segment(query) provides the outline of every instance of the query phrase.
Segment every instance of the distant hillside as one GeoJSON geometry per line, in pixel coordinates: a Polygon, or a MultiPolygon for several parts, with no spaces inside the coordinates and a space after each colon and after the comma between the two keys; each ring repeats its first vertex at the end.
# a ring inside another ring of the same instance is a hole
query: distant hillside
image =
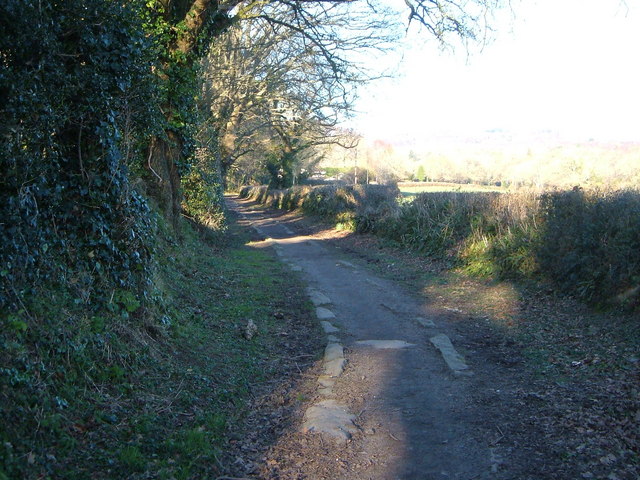
{"type": "Polygon", "coordinates": [[[521,135],[499,130],[488,132],[472,137],[447,136],[443,135],[420,139],[408,139],[392,142],[363,139],[356,152],[335,149],[327,154],[321,167],[365,168],[375,172],[381,170],[393,173],[399,180],[426,179],[432,181],[467,182],[548,188],[563,188],[575,186],[625,188],[640,185],[640,142],[577,141],[552,132],[543,132],[527,135],[521,135]]]}

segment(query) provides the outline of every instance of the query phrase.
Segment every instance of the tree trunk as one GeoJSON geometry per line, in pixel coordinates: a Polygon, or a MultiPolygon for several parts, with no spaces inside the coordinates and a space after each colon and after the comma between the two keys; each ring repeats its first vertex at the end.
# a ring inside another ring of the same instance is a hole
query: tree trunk
{"type": "MultiPolygon", "coordinates": [[[[232,22],[228,15],[231,10],[241,0],[230,0],[221,9],[219,0],[166,0],[165,5],[166,19],[169,23],[177,12],[185,12],[182,21],[173,21],[173,31],[176,36],[172,38],[167,46],[170,53],[167,58],[172,58],[177,52],[179,60],[167,60],[166,72],[173,70],[174,74],[165,78],[166,83],[184,82],[184,78],[175,72],[183,69],[187,73],[205,50],[206,41],[200,46],[201,52],[197,52],[198,36],[204,33],[208,19],[212,18],[213,22],[206,31],[209,41],[221,33],[232,22]]],[[[150,189],[152,195],[158,202],[160,207],[171,224],[176,228],[181,212],[181,177],[177,166],[185,160],[182,152],[183,140],[179,135],[171,131],[166,131],[166,138],[154,137],[149,144],[147,167],[153,179],[150,189]]],[[[172,98],[167,101],[165,112],[166,117],[171,118],[172,98]]]]}
{"type": "Polygon", "coordinates": [[[147,167],[150,171],[153,178],[151,185],[151,194],[155,198],[166,217],[173,227],[177,227],[181,209],[180,176],[177,167],[177,163],[181,158],[182,154],[179,140],[176,135],[171,132],[167,132],[168,140],[163,138],[155,137],[150,142],[147,167]]]}

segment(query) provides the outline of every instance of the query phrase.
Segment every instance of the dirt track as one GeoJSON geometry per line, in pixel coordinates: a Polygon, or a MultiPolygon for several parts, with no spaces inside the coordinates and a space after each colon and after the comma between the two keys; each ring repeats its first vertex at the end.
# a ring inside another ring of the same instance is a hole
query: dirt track
{"type": "MultiPolygon", "coordinates": [[[[242,221],[252,225],[264,239],[261,245],[274,247],[282,259],[301,274],[310,287],[326,296],[324,308],[336,317],[329,322],[339,330],[330,339],[344,347],[346,366],[328,392],[322,393],[321,384],[311,393],[306,409],[329,398],[355,417],[351,438],[346,442],[337,435],[302,432],[303,408],[289,432],[271,447],[270,456],[262,470],[262,478],[357,479],[476,479],[504,477],[507,450],[500,443],[499,414],[502,383],[495,368],[468,356],[469,370],[458,376],[429,341],[436,334],[447,334],[455,345],[458,337],[445,320],[437,317],[416,299],[391,282],[377,276],[326,242],[322,235],[308,236],[299,233],[294,218],[251,208],[250,203],[230,199],[230,206],[241,215],[242,221]],[[414,345],[407,348],[378,349],[358,342],[368,340],[401,340],[414,345]],[[492,400],[481,405],[478,397],[492,400]]],[[[311,380],[307,388],[314,388],[311,380]]]]}
{"type": "MultiPolygon", "coordinates": [[[[273,249],[306,285],[320,317],[332,331],[327,331],[325,359],[302,371],[291,358],[294,374],[283,385],[261,395],[228,454],[234,463],[227,478],[275,480],[400,479],[473,479],[520,480],[597,478],[623,480],[638,478],[636,431],[632,418],[638,406],[633,373],[624,372],[614,377],[599,375],[581,376],[570,361],[563,377],[529,367],[522,353],[544,347],[544,343],[527,345],[493,327],[488,316],[469,313],[474,300],[481,298],[491,315],[515,315],[518,322],[536,322],[539,316],[561,318],[568,329],[587,312],[575,302],[522,293],[518,312],[511,311],[512,295],[498,285],[490,285],[484,292],[467,285],[451,297],[412,293],[404,288],[415,284],[403,280],[405,257],[398,257],[399,267],[378,260],[377,241],[329,229],[295,214],[266,209],[251,202],[229,198],[229,205],[239,215],[239,224],[257,229],[259,239],[252,247],[273,249]],[[456,372],[432,343],[433,336],[449,338],[469,369],[456,372]],[[328,429],[309,420],[325,407],[338,413],[339,421],[330,420],[328,429]],[[376,349],[379,340],[390,340],[398,348],[376,349]]],[[[438,264],[419,261],[418,265],[439,281],[438,264]]],[[[558,359],[551,357],[542,366],[548,368],[558,359]]],[[[306,358],[307,346],[298,344],[298,349],[306,358]]]]}

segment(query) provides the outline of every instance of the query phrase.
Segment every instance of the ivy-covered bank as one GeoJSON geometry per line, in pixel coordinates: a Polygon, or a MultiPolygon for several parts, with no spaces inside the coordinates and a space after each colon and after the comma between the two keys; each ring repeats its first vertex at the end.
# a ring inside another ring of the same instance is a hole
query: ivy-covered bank
{"type": "Polygon", "coordinates": [[[29,304],[52,285],[66,285],[79,304],[109,300],[115,288],[143,292],[149,276],[151,222],[147,203],[133,185],[130,169],[135,168],[142,149],[141,139],[159,125],[159,118],[154,110],[156,93],[149,66],[151,45],[139,23],[140,10],[103,1],[70,0],[65,2],[8,0],[0,8],[0,46],[2,69],[0,80],[1,126],[0,159],[3,175],[0,181],[0,272],[2,285],[0,305],[5,313],[12,312],[24,319],[29,316],[29,304]]]}
{"type": "Polygon", "coordinates": [[[80,303],[96,305],[111,301],[118,290],[126,290],[143,303],[148,301],[153,228],[148,203],[149,194],[174,227],[184,206],[193,218],[215,216],[220,204],[219,179],[212,152],[200,156],[210,162],[196,161],[197,79],[199,55],[224,22],[221,15],[204,16],[194,24],[188,2],[135,1],[120,3],[104,0],[6,0],[0,7],[0,162],[3,174],[0,180],[0,275],[0,309],[24,316],[29,302],[52,284],[67,286],[80,303]],[[207,195],[208,206],[200,206],[198,196],[181,197],[181,179],[193,171],[194,164],[208,175],[190,175],[190,187],[207,195]]]}
{"type": "MultiPolygon", "coordinates": [[[[83,0],[5,0],[0,6],[0,271],[0,478],[60,478],[67,453],[99,448],[103,440],[82,435],[97,425],[118,424],[122,417],[105,412],[107,399],[131,394],[135,378],[153,358],[153,347],[169,333],[173,321],[165,310],[169,293],[161,266],[166,252],[158,238],[176,246],[185,240],[185,225],[178,212],[184,207],[197,220],[218,215],[220,208],[220,179],[211,165],[199,169],[211,173],[189,178],[195,189],[208,194],[206,208],[180,195],[181,178],[194,170],[197,141],[195,134],[198,50],[205,42],[191,35],[193,27],[209,37],[215,21],[192,26],[186,7],[190,2],[83,0]]],[[[136,463],[134,450],[122,452],[124,460],[136,463]]]]}

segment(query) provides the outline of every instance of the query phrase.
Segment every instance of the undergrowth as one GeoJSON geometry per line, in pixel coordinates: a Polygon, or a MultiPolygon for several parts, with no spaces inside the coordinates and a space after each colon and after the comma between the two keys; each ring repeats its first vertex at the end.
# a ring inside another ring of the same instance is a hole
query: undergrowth
{"type": "Polygon", "coordinates": [[[24,304],[28,322],[18,315],[3,318],[0,331],[2,369],[0,375],[0,478],[95,478],[162,478],[166,479],[211,478],[221,475],[220,455],[229,431],[248,409],[249,401],[264,382],[276,378],[286,330],[280,312],[301,316],[300,326],[314,336],[314,327],[304,324],[305,312],[285,312],[292,305],[307,305],[291,274],[284,275],[281,264],[265,252],[245,246],[246,239],[234,225],[224,238],[209,235],[208,244],[192,226],[184,224],[180,242],[160,224],[154,298],[143,306],[130,290],[115,290],[106,309],[96,309],[75,301],[75,295],[61,283],[39,290],[46,293],[24,304]],[[242,333],[250,319],[257,325],[257,334],[249,340],[242,333]]]}

